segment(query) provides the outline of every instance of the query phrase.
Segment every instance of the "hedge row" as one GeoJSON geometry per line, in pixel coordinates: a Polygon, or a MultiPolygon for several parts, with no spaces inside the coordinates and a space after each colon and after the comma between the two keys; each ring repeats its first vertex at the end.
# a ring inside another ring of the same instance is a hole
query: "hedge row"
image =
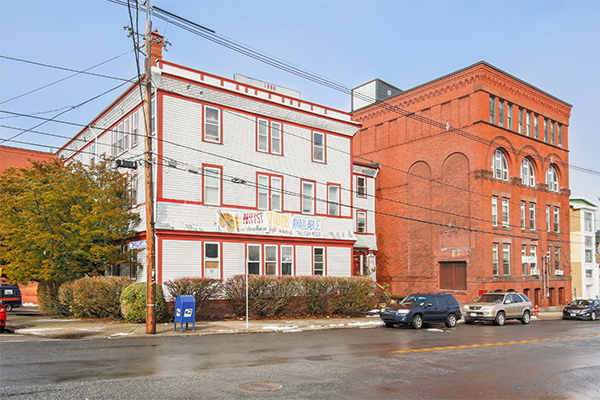
{"type": "MultiPolygon", "coordinates": [[[[312,276],[306,277],[276,276],[264,276],[250,275],[248,282],[249,314],[255,316],[269,316],[287,314],[334,314],[359,313],[373,308],[379,299],[374,280],[356,277],[346,278],[312,276]]],[[[124,319],[131,322],[144,322],[146,314],[146,283],[134,283],[130,278],[110,276],[85,278],[65,283],[46,282],[39,285],[38,298],[41,310],[46,314],[57,314],[82,318],[109,318],[124,319]]],[[[224,281],[204,278],[184,278],[168,281],[164,285],[172,301],[179,295],[191,295],[195,297],[197,310],[202,310],[211,302],[224,302],[228,305],[230,314],[241,316],[246,314],[246,276],[238,275],[224,281]]],[[[156,295],[157,305],[157,321],[163,321],[172,316],[172,304],[168,312],[161,285],[157,285],[156,295]]],[[[222,313],[212,317],[223,317],[222,313]]]]}

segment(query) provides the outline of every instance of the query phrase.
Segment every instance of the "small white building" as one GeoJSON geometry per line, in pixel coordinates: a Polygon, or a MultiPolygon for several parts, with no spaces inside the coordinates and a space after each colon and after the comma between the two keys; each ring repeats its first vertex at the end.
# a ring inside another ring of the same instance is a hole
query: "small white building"
{"type": "MultiPolygon", "coordinates": [[[[376,241],[373,215],[376,166],[353,163],[352,138],[361,126],[347,113],[302,100],[299,92],[238,75],[228,79],[164,61],[159,53],[157,65],[152,68],[153,95],[152,108],[155,189],[156,267],[158,283],[181,277],[225,278],[248,271],[252,274],[349,276],[371,272],[366,267],[375,265],[376,241]],[[358,247],[360,268],[354,270],[353,255],[358,247]]],[[[75,159],[90,164],[101,157],[138,162],[138,170],[121,170],[132,175],[133,207],[139,210],[142,220],[132,241],[138,244],[145,238],[144,185],[144,117],[139,86],[132,86],[59,151],[58,155],[67,161],[75,159]]],[[[132,271],[123,267],[117,273],[145,281],[145,250],[137,254],[142,267],[132,271]]]]}
{"type": "Polygon", "coordinates": [[[600,267],[596,261],[595,252],[597,248],[596,241],[596,228],[595,224],[598,205],[584,198],[572,198],[570,201],[570,216],[571,222],[570,227],[572,283],[573,299],[580,298],[586,299],[595,298],[600,298],[600,267]]]}

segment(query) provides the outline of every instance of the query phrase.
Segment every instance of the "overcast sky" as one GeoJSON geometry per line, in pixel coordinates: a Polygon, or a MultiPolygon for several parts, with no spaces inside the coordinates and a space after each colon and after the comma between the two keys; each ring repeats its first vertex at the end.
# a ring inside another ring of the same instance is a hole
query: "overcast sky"
{"type": "MultiPolygon", "coordinates": [[[[598,173],[569,172],[572,197],[584,196],[597,203],[600,195],[600,17],[600,1],[268,1],[181,1],[153,0],[152,4],[214,30],[220,34],[351,88],[378,77],[402,89],[408,89],[483,60],[573,105],[569,129],[570,163],[593,170],[598,173]]],[[[132,78],[136,73],[132,44],[123,27],[129,24],[128,8],[103,0],[53,1],[0,0],[0,55],[79,71],[118,57],[89,71],[111,77],[132,78]]],[[[0,110],[51,118],[61,113],[59,120],[87,124],[125,89],[118,80],[81,74],[41,89],[74,73],[0,57],[0,110]]],[[[351,108],[347,95],[303,79],[241,55],[154,17],[153,25],[172,45],[164,59],[231,79],[237,73],[301,91],[302,99],[347,111],[351,108]]],[[[2,141],[27,129],[71,138],[81,128],[64,124],[48,123],[35,127],[43,121],[0,112],[0,144],[45,151],[64,145],[68,139],[29,132],[23,133],[12,141],[2,141]]]]}

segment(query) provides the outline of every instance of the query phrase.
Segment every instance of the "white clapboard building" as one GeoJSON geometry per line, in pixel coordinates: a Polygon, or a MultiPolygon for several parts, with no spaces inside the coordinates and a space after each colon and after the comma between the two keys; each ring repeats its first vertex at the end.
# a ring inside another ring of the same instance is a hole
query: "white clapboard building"
{"type": "MultiPolygon", "coordinates": [[[[156,255],[157,283],[183,277],[205,277],[225,279],[248,270],[250,274],[347,276],[370,273],[373,269],[376,246],[373,210],[374,179],[378,169],[376,165],[353,163],[351,142],[360,125],[352,121],[350,114],[302,100],[299,92],[237,75],[231,80],[167,62],[159,52],[152,57],[158,62],[152,69],[153,94],[152,116],[154,147],[156,255]]],[[[145,258],[143,241],[145,237],[144,186],[144,122],[140,88],[133,85],[59,151],[58,155],[64,159],[89,163],[105,158],[138,162],[137,170],[122,169],[123,173],[132,174],[133,207],[139,210],[142,220],[130,245],[140,248],[137,260],[143,265],[135,270],[120,268],[115,273],[145,281],[145,258]]]]}

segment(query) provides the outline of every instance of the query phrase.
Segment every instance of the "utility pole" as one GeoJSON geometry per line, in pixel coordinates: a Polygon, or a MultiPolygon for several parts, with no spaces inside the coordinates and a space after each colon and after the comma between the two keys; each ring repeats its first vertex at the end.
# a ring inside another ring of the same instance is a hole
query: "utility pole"
{"type": "Polygon", "coordinates": [[[151,97],[152,93],[151,82],[151,67],[152,65],[151,54],[152,31],[150,15],[150,0],[146,0],[146,17],[145,50],[146,54],[145,61],[145,101],[144,105],[145,115],[145,164],[146,222],[147,260],[146,264],[147,270],[147,299],[146,334],[156,334],[156,298],[155,275],[155,246],[153,188],[152,136],[151,105],[151,97]]]}

